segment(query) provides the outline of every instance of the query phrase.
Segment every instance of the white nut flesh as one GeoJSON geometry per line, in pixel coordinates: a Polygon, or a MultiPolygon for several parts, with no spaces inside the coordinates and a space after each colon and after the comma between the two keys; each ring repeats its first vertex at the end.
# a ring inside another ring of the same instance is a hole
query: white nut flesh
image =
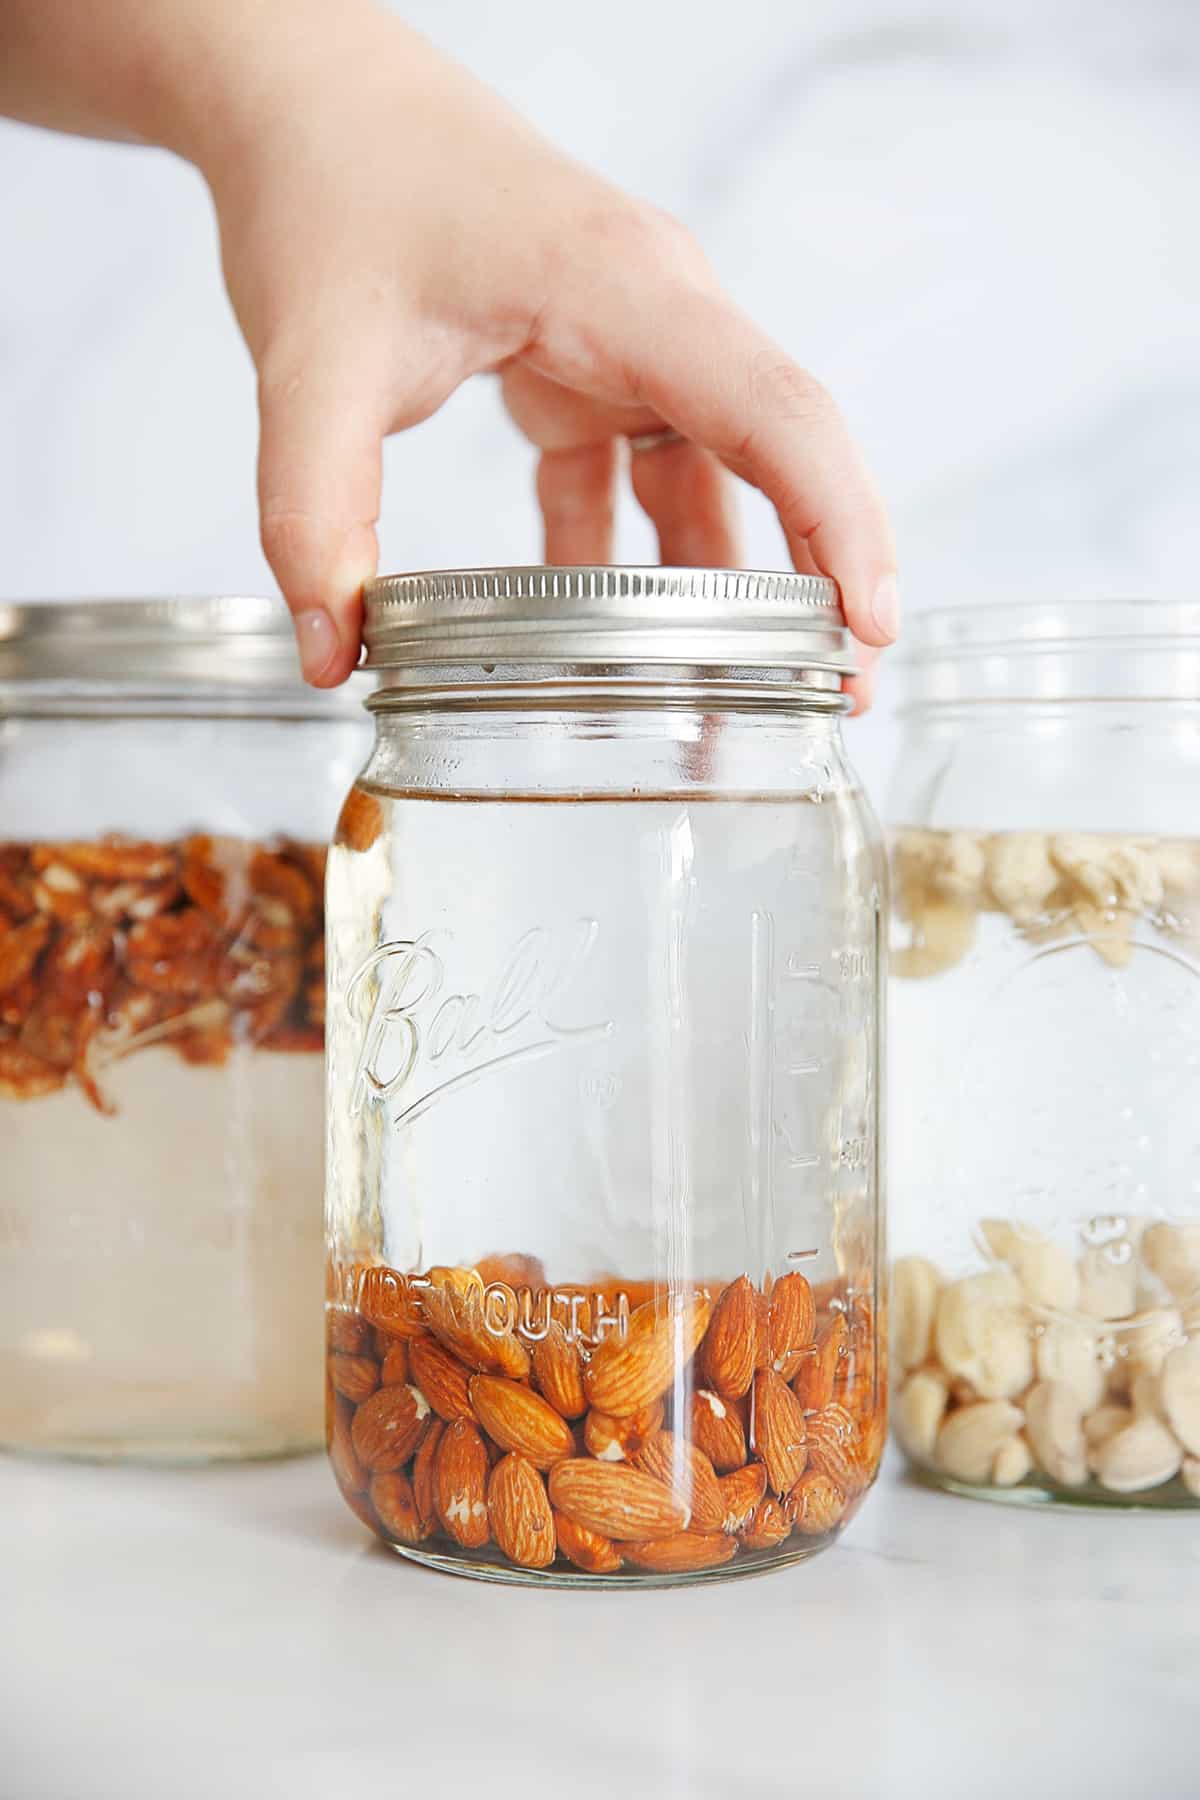
{"type": "Polygon", "coordinates": [[[935,1265],[923,1257],[910,1256],[897,1259],[892,1268],[890,1296],[892,1348],[900,1373],[919,1367],[928,1359],[931,1349],[934,1319],[941,1280],[935,1265]]]}
{"type": "Polygon", "coordinates": [[[1022,1425],[1022,1414],[1018,1408],[1003,1400],[987,1400],[968,1405],[951,1414],[942,1425],[936,1440],[936,1460],[946,1474],[965,1483],[981,1485],[989,1481],[993,1460],[1000,1448],[1022,1425]]]}

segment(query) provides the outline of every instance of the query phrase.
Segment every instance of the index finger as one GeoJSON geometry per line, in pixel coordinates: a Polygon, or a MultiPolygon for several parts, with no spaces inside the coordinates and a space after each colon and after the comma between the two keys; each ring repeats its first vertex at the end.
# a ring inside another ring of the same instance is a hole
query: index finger
{"type": "Polygon", "coordinates": [[[761,490],[774,504],[795,562],[805,545],[819,569],[838,582],[849,627],[862,643],[881,647],[895,640],[899,627],[894,544],[882,501],[836,405],[817,380],[790,358],[722,295],[697,287],[686,287],[649,306],[643,293],[638,306],[625,311],[613,349],[627,371],[637,397],[688,438],[716,453],[727,467],[761,490]]]}

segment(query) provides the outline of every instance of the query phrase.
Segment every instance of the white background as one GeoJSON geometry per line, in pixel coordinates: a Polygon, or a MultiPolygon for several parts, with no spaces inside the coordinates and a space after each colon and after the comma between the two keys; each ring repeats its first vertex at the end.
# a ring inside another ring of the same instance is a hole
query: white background
{"type": "MultiPolygon", "coordinates": [[[[1189,0],[1047,5],[1045,0],[811,1],[615,0],[588,9],[540,0],[407,0],[398,10],[472,65],[573,151],[683,218],[701,235],[731,290],[836,392],[868,452],[895,514],[906,606],[1104,592],[1191,594],[1200,551],[1197,442],[1200,437],[1200,10],[1189,0]]],[[[221,287],[211,210],[200,178],[167,155],[0,127],[0,596],[269,589],[253,517],[255,427],[252,374],[221,287]]],[[[386,568],[537,560],[530,455],[504,422],[492,382],[465,389],[438,418],[389,448],[381,546],[386,568]]],[[[879,797],[894,750],[893,678],[873,719],[853,729],[853,752],[879,797]]],[[[748,505],[747,561],[778,567],[782,548],[764,507],[748,505]]],[[[631,515],[619,546],[624,561],[650,555],[648,532],[631,515]]]]}

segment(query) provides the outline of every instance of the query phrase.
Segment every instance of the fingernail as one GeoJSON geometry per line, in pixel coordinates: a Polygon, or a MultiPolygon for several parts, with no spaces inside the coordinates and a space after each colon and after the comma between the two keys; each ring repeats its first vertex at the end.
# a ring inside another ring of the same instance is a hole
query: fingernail
{"type": "Polygon", "coordinates": [[[294,619],[294,627],[304,679],[314,681],[328,668],[338,649],[338,637],[332,618],[323,608],[313,608],[299,612],[294,619]]]}
{"type": "Polygon", "coordinates": [[[878,630],[890,641],[894,641],[899,634],[900,620],[897,580],[894,575],[888,575],[881,580],[876,589],[871,609],[873,620],[878,630]]]}

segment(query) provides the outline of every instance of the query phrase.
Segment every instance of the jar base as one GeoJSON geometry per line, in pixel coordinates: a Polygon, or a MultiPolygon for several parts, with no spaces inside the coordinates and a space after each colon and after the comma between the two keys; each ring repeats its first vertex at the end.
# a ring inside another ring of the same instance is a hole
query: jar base
{"type": "Polygon", "coordinates": [[[1011,1487],[970,1484],[925,1467],[910,1463],[909,1471],[912,1479],[921,1485],[971,1499],[1016,1506],[1037,1507],[1065,1506],[1078,1509],[1168,1512],[1200,1511],[1200,1501],[1187,1490],[1178,1478],[1163,1484],[1160,1488],[1125,1494],[1115,1493],[1092,1481],[1080,1488],[1057,1487],[1033,1478],[1011,1487]]]}
{"type": "Polygon", "coordinates": [[[434,1570],[479,1581],[527,1587],[600,1590],[674,1588],[752,1578],[807,1561],[829,1547],[839,1533],[833,1532],[782,1552],[757,1552],[757,1561],[740,1555],[731,1562],[710,1569],[668,1573],[634,1570],[605,1574],[594,1574],[555,1565],[545,1569],[522,1569],[507,1563],[475,1561],[463,1555],[444,1554],[387,1540],[380,1540],[401,1558],[434,1570]]]}

